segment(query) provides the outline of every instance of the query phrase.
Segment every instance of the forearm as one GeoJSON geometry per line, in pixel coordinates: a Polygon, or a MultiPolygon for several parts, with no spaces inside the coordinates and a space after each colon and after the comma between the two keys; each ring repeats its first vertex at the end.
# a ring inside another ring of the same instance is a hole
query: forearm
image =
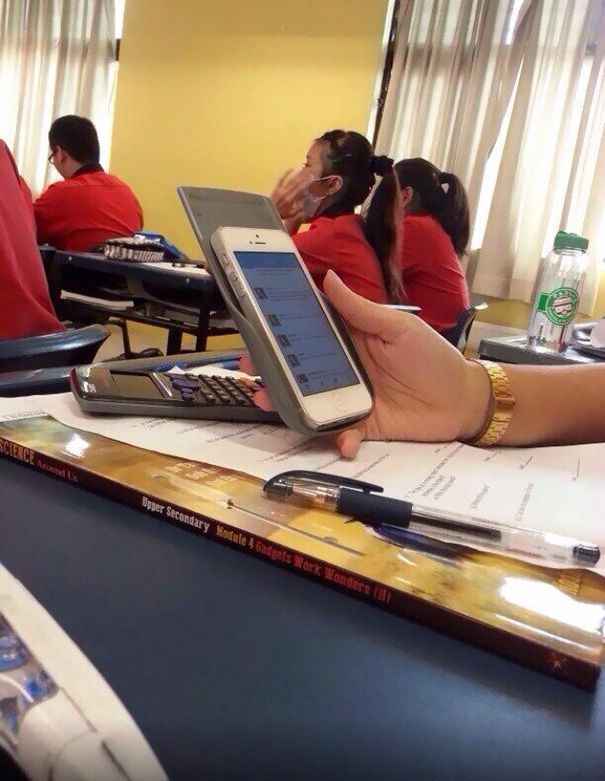
{"type": "MultiPolygon", "coordinates": [[[[509,426],[498,444],[511,446],[572,444],[576,443],[605,441],[605,366],[596,365],[564,367],[554,367],[503,365],[516,401],[509,426]]],[[[466,432],[471,438],[481,431],[490,412],[489,391],[483,369],[476,364],[470,369],[474,390],[472,397],[470,421],[466,432]]]]}
{"type": "Polygon", "coordinates": [[[596,365],[561,367],[549,367],[506,365],[504,369],[509,377],[516,402],[511,422],[501,442],[506,445],[545,444],[570,444],[588,442],[605,441],[605,366],[596,365]]]}

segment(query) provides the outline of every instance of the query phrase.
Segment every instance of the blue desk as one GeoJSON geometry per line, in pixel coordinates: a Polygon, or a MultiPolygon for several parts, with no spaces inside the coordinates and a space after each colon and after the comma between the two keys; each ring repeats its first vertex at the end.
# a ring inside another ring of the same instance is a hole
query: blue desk
{"type": "Polygon", "coordinates": [[[0,464],[2,562],[33,592],[97,666],[138,722],[173,781],[205,779],[313,779],[447,781],[478,779],[497,781],[602,780],[605,770],[605,675],[593,695],[455,641],[165,523],[3,460],[0,464]]]}

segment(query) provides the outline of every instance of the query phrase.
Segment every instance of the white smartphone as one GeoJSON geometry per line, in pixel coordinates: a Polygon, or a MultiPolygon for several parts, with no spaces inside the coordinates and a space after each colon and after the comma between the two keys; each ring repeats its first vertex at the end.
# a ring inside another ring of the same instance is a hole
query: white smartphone
{"type": "Polygon", "coordinates": [[[222,227],[213,232],[211,243],[222,272],[220,276],[232,294],[227,299],[235,300],[243,318],[240,328],[242,335],[280,416],[292,428],[307,433],[338,430],[368,415],[372,408],[372,397],[368,382],[357,362],[352,343],[338,327],[335,318],[313,282],[289,235],[281,230],[222,227]]]}

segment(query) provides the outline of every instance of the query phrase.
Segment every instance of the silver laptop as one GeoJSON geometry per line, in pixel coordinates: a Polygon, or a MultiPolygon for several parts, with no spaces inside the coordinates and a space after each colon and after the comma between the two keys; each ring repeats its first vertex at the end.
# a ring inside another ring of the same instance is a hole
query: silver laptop
{"type": "Polygon", "coordinates": [[[263,195],[215,188],[179,186],[177,190],[198,241],[206,259],[212,259],[213,255],[210,239],[216,229],[222,227],[238,227],[285,230],[283,223],[271,199],[263,195]]]}

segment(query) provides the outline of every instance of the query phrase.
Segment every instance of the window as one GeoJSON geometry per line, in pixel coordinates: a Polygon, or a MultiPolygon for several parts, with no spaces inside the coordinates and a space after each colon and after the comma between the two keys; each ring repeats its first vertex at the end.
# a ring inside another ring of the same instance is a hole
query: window
{"type": "Polygon", "coordinates": [[[0,90],[3,106],[0,115],[0,135],[13,151],[20,170],[36,195],[53,177],[53,170],[47,161],[48,150],[47,133],[52,120],[58,116],[73,113],[89,117],[96,124],[106,160],[110,130],[110,110],[115,78],[117,8],[123,17],[123,1],[114,4],[113,0],[54,0],[53,4],[30,0],[4,0],[0,5],[0,22],[3,33],[3,44],[0,50],[0,90]]]}

